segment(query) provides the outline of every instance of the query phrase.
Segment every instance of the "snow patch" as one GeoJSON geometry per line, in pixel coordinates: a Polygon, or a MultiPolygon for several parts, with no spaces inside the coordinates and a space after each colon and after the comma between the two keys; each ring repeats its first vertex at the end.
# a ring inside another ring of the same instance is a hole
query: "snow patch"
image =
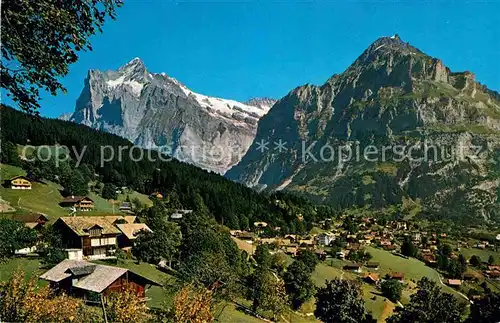
{"type": "Polygon", "coordinates": [[[113,90],[118,87],[124,85],[129,87],[133,95],[137,97],[140,96],[141,93],[144,86],[145,85],[134,80],[126,81],[125,80],[125,75],[124,75],[122,76],[121,76],[115,80],[108,80],[106,83],[111,90],[113,90]]]}
{"type": "Polygon", "coordinates": [[[262,105],[258,107],[250,106],[237,101],[208,96],[197,93],[189,89],[175,79],[171,78],[172,81],[179,85],[183,92],[188,96],[193,96],[200,106],[209,109],[209,112],[217,113],[217,114],[225,116],[230,116],[234,113],[237,112],[245,114],[250,117],[259,118],[266,114],[271,107],[267,105],[262,105]]]}

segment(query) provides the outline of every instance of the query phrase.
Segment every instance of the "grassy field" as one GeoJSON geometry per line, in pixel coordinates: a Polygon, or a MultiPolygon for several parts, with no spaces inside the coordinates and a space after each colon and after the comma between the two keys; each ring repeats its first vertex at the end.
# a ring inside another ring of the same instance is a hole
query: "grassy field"
{"type": "MultiPolygon", "coordinates": [[[[378,273],[382,279],[387,274],[395,272],[403,272],[405,275],[405,282],[407,286],[403,292],[401,302],[404,304],[409,302],[411,294],[415,292],[416,282],[422,278],[427,277],[437,282],[442,287],[443,291],[456,295],[460,301],[464,301],[463,297],[458,295],[456,291],[447,286],[443,286],[440,282],[440,276],[438,272],[432,268],[428,267],[422,262],[413,258],[408,259],[395,255],[387,251],[371,247],[364,248],[373,256],[372,261],[380,263],[379,271],[373,271],[378,273]]],[[[380,291],[374,286],[363,282],[361,286],[366,309],[371,312],[373,316],[379,320],[379,322],[384,322],[387,317],[391,315],[396,305],[381,295],[380,291]]],[[[342,268],[350,262],[336,259],[329,259],[319,264],[312,276],[313,280],[317,286],[322,286],[325,281],[337,277],[345,279],[351,279],[360,280],[363,274],[359,274],[345,271],[342,268]]],[[[368,268],[362,268],[363,272],[367,272],[368,268]]]]}
{"type": "Polygon", "coordinates": [[[461,248],[459,253],[463,254],[466,259],[469,260],[472,255],[476,255],[476,256],[480,257],[483,262],[486,262],[490,256],[493,256],[495,260],[495,264],[500,264],[500,253],[490,249],[484,249],[486,250],[474,248],[461,248]]]}
{"type": "Polygon", "coordinates": [[[13,273],[17,270],[22,270],[25,274],[27,279],[33,275],[40,275],[46,270],[41,268],[41,264],[39,259],[35,258],[13,258],[4,262],[0,262],[0,282],[4,282],[9,280],[12,276],[13,273]]]}
{"type": "MultiPolygon", "coordinates": [[[[36,182],[32,184],[32,190],[14,190],[4,187],[0,187],[0,198],[6,202],[18,212],[39,212],[48,215],[51,222],[55,221],[59,217],[68,215],[69,211],[59,205],[60,201],[64,198],[61,194],[62,187],[55,183],[48,181],[41,182],[43,183],[36,182]]],[[[78,215],[92,215],[121,214],[118,203],[114,208],[113,204],[91,191],[88,195],[95,203],[95,210],[91,212],[79,212],[78,215]]],[[[2,179],[8,179],[18,175],[25,175],[24,170],[15,166],[0,164],[0,173],[2,179]]],[[[151,202],[146,195],[131,191],[128,195],[132,198],[138,197],[144,204],[151,205],[151,202]]],[[[126,199],[126,195],[122,194],[117,200],[122,201],[126,199]]]]}

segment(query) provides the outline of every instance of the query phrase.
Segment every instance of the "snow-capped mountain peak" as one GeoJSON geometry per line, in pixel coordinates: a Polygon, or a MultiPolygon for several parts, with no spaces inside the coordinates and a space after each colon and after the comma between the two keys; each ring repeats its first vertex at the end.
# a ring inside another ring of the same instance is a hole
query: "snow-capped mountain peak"
{"type": "Polygon", "coordinates": [[[179,159],[222,174],[232,166],[237,163],[248,149],[255,136],[258,120],[268,112],[274,101],[267,99],[252,100],[246,103],[197,93],[166,73],[155,73],[148,71],[143,61],[139,58],[135,58],[116,70],[100,71],[91,69],[85,82],[85,86],[76,104],[75,112],[71,116],[70,120],[122,136],[143,147],[151,148],[168,147],[173,155],[179,159]]]}

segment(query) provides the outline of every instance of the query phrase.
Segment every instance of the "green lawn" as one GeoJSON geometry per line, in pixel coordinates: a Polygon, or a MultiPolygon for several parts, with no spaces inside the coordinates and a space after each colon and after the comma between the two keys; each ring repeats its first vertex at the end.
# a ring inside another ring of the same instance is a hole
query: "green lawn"
{"type": "Polygon", "coordinates": [[[468,248],[461,248],[459,253],[463,254],[466,259],[469,260],[472,255],[475,255],[481,258],[482,261],[484,262],[488,261],[489,256],[493,256],[495,260],[495,264],[500,264],[500,253],[490,249],[486,249],[468,248]]]}
{"type": "MultiPolygon", "coordinates": [[[[13,190],[9,188],[0,187],[0,197],[11,204],[9,205],[18,210],[23,210],[27,212],[40,212],[48,215],[50,219],[60,217],[68,214],[68,211],[57,204],[63,199],[60,193],[62,187],[57,184],[50,182],[39,183],[36,182],[32,184],[32,190],[13,190]]],[[[1,164],[0,167],[1,179],[7,179],[17,175],[25,175],[25,172],[21,168],[9,165],[1,164]]]]}
{"type": "Polygon", "coordinates": [[[34,274],[34,275],[38,275],[42,274],[45,270],[41,268],[41,264],[39,258],[12,258],[0,263],[0,282],[8,281],[12,276],[13,273],[17,270],[21,270],[25,273],[27,278],[34,274]]]}
{"type": "Polygon", "coordinates": [[[132,201],[137,198],[140,202],[149,207],[153,205],[153,203],[149,198],[147,195],[134,191],[128,191],[126,192],[121,193],[123,194],[119,194],[117,200],[121,202],[125,201],[127,199],[127,195],[130,199],[130,201],[132,201]]]}
{"type": "MultiPolygon", "coordinates": [[[[59,217],[68,215],[70,211],[58,205],[63,198],[60,192],[63,188],[59,185],[49,181],[45,181],[41,183],[36,182],[32,184],[32,190],[13,190],[9,188],[0,187],[0,198],[9,203],[11,207],[15,208],[19,212],[40,212],[48,215],[51,222],[55,221],[59,217]]],[[[119,204],[113,208],[113,204],[91,191],[88,195],[95,203],[95,209],[91,212],[78,212],[78,215],[91,215],[122,214],[119,210],[119,204]]],[[[25,175],[24,170],[15,166],[0,164],[0,173],[2,179],[6,179],[11,178],[17,175],[25,175]]],[[[145,195],[132,191],[131,196],[137,196],[143,201],[148,198],[145,195]]]]}

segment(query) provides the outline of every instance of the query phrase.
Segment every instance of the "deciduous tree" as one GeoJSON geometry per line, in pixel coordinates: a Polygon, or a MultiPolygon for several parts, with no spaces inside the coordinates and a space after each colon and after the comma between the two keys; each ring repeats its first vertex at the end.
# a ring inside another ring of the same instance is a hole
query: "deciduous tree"
{"type": "Polygon", "coordinates": [[[500,294],[496,293],[488,293],[482,298],[474,301],[471,307],[471,311],[466,323],[490,323],[497,322],[500,317],[500,294]]]}
{"type": "Polygon", "coordinates": [[[285,287],[287,292],[290,297],[293,309],[298,309],[302,304],[308,300],[314,295],[315,287],[313,282],[311,278],[311,272],[309,267],[301,260],[297,260],[290,265],[284,275],[285,287]]]}
{"type": "Polygon", "coordinates": [[[319,261],[318,258],[314,252],[310,250],[305,249],[301,249],[303,250],[300,250],[297,256],[297,260],[299,260],[303,262],[307,267],[311,273],[315,270],[315,268],[319,261]]]}
{"type": "Polygon", "coordinates": [[[398,281],[394,279],[388,279],[384,281],[383,281],[381,285],[381,289],[383,294],[392,301],[395,302],[399,301],[401,297],[402,291],[403,290],[401,282],[398,281]]]}
{"type": "Polygon", "coordinates": [[[179,323],[189,322],[192,323],[202,323],[213,322],[214,318],[212,311],[212,291],[204,287],[196,287],[193,285],[187,285],[178,292],[174,299],[173,318],[174,322],[179,323]]]}
{"type": "Polygon", "coordinates": [[[387,320],[391,323],[415,322],[430,323],[452,323],[459,322],[461,317],[461,308],[456,298],[450,294],[441,292],[440,287],[436,285],[436,282],[432,281],[425,276],[417,284],[418,288],[417,292],[411,296],[410,303],[405,306],[403,310],[399,311],[387,320]]]}
{"type": "Polygon", "coordinates": [[[255,274],[253,298],[253,306],[254,310],[260,309],[265,311],[269,311],[273,313],[273,318],[276,322],[277,319],[286,307],[288,300],[283,281],[278,276],[267,269],[260,269],[255,274]]]}
{"type": "Polygon", "coordinates": [[[37,288],[37,282],[35,277],[25,281],[25,273],[21,271],[16,271],[8,281],[0,285],[0,316],[2,321],[11,322],[66,322],[73,321],[80,317],[87,316],[83,302],[77,299],[69,297],[65,295],[57,296],[52,295],[49,286],[37,288]]]}
{"type": "Polygon", "coordinates": [[[324,322],[346,323],[369,322],[373,321],[371,315],[366,312],[362,298],[362,293],[359,284],[354,281],[335,278],[331,281],[327,281],[325,286],[319,289],[316,295],[316,308],[314,312],[315,316],[324,322]]]}
{"type": "Polygon", "coordinates": [[[37,237],[36,231],[27,227],[21,222],[15,221],[8,219],[0,219],[0,258],[10,257],[14,255],[15,251],[21,249],[34,245],[36,241],[37,237]]]}
{"type": "Polygon", "coordinates": [[[2,2],[1,21],[2,34],[1,47],[2,59],[0,63],[0,84],[7,92],[22,110],[32,112],[39,108],[40,90],[44,90],[54,95],[60,90],[66,91],[58,79],[68,73],[69,65],[77,61],[79,51],[93,50],[88,38],[100,30],[107,17],[115,19],[116,15],[115,9],[121,4],[121,0],[66,1],[50,0],[13,0],[2,2]]]}
{"type": "Polygon", "coordinates": [[[106,304],[106,312],[108,316],[108,320],[112,322],[118,322],[122,323],[129,322],[146,322],[149,318],[147,304],[137,296],[135,290],[132,288],[128,288],[123,290],[111,293],[108,298],[106,304]]]}

